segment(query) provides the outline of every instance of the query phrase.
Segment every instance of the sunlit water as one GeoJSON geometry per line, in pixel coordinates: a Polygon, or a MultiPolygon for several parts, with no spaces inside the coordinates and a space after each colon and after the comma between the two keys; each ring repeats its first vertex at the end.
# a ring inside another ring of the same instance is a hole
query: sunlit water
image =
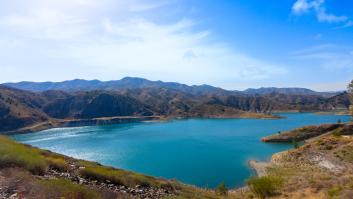
{"type": "Polygon", "coordinates": [[[245,179],[252,175],[252,171],[247,164],[250,159],[268,160],[272,154],[292,147],[292,144],[276,144],[264,143],[260,142],[261,137],[281,131],[288,130],[305,125],[328,123],[333,123],[339,120],[348,121],[351,117],[334,115],[317,115],[309,113],[284,113],[285,119],[274,120],[266,119],[198,119],[176,120],[170,122],[121,124],[117,125],[52,129],[30,134],[12,136],[15,140],[77,158],[95,161],[105,164],[154,176],[172,179],[177,179],[183,182],[199,186],[212,188],[221,182],[225,182],[230,187],[243,185],[245,179]]]}

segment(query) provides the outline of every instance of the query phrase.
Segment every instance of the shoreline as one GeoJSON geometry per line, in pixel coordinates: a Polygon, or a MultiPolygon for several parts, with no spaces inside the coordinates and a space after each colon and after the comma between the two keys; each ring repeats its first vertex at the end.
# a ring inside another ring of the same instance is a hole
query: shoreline
{"type": "Polygon", "coordinates": [[[8,131],[0,131],[0,135],[7,135],[24,134],[36,132],[50,129],[55,128],[75,127],[92,126],[98,126],[118,124],[125,123],[144,122],[148,123],[163,122],[167,122],[176,119],[266,119],[270,120],[275,119],[281,119],[286,118],[275,114],[284,113],[305,113],[322,114],[345,115],[349,115],[336,112],[312,112],[290,111],[274,111],[273,114],[247,112],[231,115],[219,115],[197,116],[125,116],[107,117],[87,119],[56,119],[54,118],[50,120],[36,123],[32,125],[8,131]]]}
{"type": "MultiPolygon", "coordinates": [[[[288,152],[288,151],[292,149],[289,149],[281,151],[271,154],[270,156],[270,159],[267,161],[260,161],[253,159],[249,160],[247,166],[251,169],[253,170],[256,175],[254,176],[260,177],[268,175],[267,172],[267,168],[272,167],[270,166],[276,165],[276,157],[277,157],[281,154],[288,152]]],[[[167,122],[166,118],[162,119],[161,118],[157,119],[154,120],[151,117],[149,118],[153,120],[148,120],[142,121],[141,122],[153,123],[158,122],[167,122]]],[[[245,185],[237,187],[233,187],[230,191],[234,191],[246,188],[247,187],[246,184],[245,185]]],[[[131,119],[131,117],[123,117],[126,119],[131,119]]],[[[99,119],[102,120],[104,120],[104,118],[99,119]]],[[[254,175],[250,175],[249,177],[253,176],[254,175]]],[[[121,119],[122,119],[122,117],[118,118],[121,119]]],[[[137,117],[132,117],[135,118],[137,117]]]]}
{"type": "Polygon", "coordinates": [[[156,121],[161,119],[161,117],[159,116],[147,116],[143,117],[129,116],[128,117],[124,116],[125,117],[107,117],[103,118],[83,119],[67,119],[59,120],[57,119],[44,122],[37,123],[33,125],[17,129],[10,131],[0,132],[0,135],[9,135],[24,134],[36,132],[50,129],[55,128],[75,127],[92,126],[99,126],[119,124],[128,123],[140,122],[149,121],[156,121]]]}
{"type": "MultiPolygon", "coordinates": [[[[248,161],[248,166],[253,170],[257,177],[267,176],[265,175],[267,175],[267,171],[266,171],[268,167],[272,165],[271,161],[263,161],[252,160],[248,161]]],[[[272,156],[275,154],[270,155],[272,156]]]]}
{"type": "Polygon", "coordinates": [[[247,114],[229,115],[221,115],[199,116],[201,117],[193,116],[127,116],[107,117],[87,119],[54,119],[42,122],[36,123],[32,125],[9,131],[0,132],[0,135],[9,135],[24,134],[36,132],[50,129],[55,128],[75,127],[94,126],[101,126],[108,125],[121,124],[141,122],[151,123],[166,122],[176,119],[190,119],[194,118],[205,119],[245,119],[249,118],[254,119],[282,119],[283,117],[275,115],[271,115],[254,113],[245,113],[247,114]]]}

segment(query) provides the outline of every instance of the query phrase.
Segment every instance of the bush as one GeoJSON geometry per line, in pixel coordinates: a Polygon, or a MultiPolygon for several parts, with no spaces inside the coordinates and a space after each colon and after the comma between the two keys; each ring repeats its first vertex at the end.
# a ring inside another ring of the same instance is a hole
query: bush
{"type": "Polygon", "coordinates": [[[63,172],[68,170],[68,166],[67,162],[63,159],[59,158],[53,158],[49,157],[47,158],[46,158],[50,168],[54,169],[55,170],[61,171],[63,172]]]}
{"type": "Polygon", "coordinates": [[[261,177],[253,177],[248,180],[247,179],[247,184],[252,192],[257,196],[261,198],[272,196],[279,190],[283,183],[283,182],[282,178],[273,176],[265,176],[261,177]]]}
{"type": "Polygon", "coordinates": [[[339,195],[339,194],[342,189],[341,187],[334,187],[330,188],[327,192],[327,194],[328,194],[330,198],[332,198],[339,195]]]}
{"type": "Polygon", "coordinates": [[[224,182],[220,183],[216,188],[216,193],[220,195],[227,195],[228,191],[228,190],[224,182]]]}
{"type": "Polygon", "coordinates": [[[293,138],[292,142],[293,144],[293,146],[295,149],[299,148],[299,144],[296,138],[293,138]]]}

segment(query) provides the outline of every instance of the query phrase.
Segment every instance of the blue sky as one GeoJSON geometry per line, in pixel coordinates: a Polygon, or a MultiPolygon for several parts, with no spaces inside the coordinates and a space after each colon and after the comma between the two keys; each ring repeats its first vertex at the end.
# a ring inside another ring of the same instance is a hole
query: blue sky
{"type": "Polygon", "coordinates": [[[130,0],[16,0],[10,1],[0,0],[0,82],[33,81],[59,81],[78,78],[108,80],[119,79],[126,76],[137,76],[153,80],[174,81],[190,84],[209,84],[229,89],[243,89],[251,87],[273,86],[280,87],[305,87],[323,91],[345,89],[346,85],[353,77],[353,2],[345,0],[233,0],[172,0],[168,1],[130,0]]]}

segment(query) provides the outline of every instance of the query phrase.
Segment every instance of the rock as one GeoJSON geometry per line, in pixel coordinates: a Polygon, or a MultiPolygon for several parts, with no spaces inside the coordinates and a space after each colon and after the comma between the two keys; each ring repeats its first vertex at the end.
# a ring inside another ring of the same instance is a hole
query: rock
{"type": "Polygon", "coordinates": [[[18,194],[16,193],[12,194],[9,198],[10,199],[17,199],[18,198],[18,194]]]}

